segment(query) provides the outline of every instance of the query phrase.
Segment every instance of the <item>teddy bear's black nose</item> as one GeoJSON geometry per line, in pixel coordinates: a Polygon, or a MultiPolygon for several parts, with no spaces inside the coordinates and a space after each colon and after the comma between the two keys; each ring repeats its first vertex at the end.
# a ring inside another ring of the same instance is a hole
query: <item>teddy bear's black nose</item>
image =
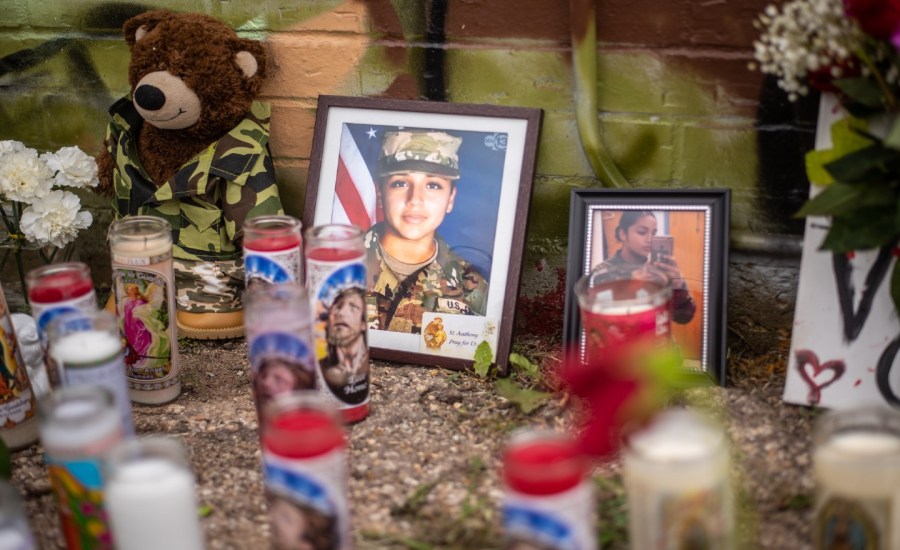
{"type": "Polygon", "coordinates": [[[166,97],[163,91],[149,84],[145,84],[140,86],[135,90],[134,97],[137,104],[143,109],[149,111],[154,111],[158,110],[164,106],[166,102],[166,97]]]}

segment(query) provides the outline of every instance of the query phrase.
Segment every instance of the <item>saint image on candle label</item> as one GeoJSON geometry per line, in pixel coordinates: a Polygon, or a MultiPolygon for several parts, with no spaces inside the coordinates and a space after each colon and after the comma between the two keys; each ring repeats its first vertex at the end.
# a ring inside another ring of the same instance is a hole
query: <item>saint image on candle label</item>
{"type": "Polygon", "coordinates": [[[52,488],[56,495],[62,525],[68,548],[72,550],[113,550],[112,536],[106,520],[107,515],[104,507],[99,460],[87,460],[56,461],[51,459],[48,470],[52,488]]]}
{"type": "Polygon", "coordinates": [[[120,332],[124,340],[124,361],[130,385],[133,389],[152,390],[170,386],[178,381],[173,377],[169,378],[172,372],[169,310],[167,280],[158,273],[133,269],[115,268],[113,273],[120,332]]]}
{"type": "Polygon", "coordinates": [[[656,503],[653,494],[644,495],[649,499],[643,502],[646,510],[657,507],[657,513],[645,515],[648,519],[647,532],[657,533],[656,547],[669,550],[729,548],[731,528],[730,522],[723,513],[726,496],[724,488],[720,486],[711,489],[677,493],[663,493],[658,495],[656,503]],[[659,525],[652,525],[658,521],[659,525]]]}
{"type": "Polygon", "coordinates": [[[314,459],[305,465],[297,462],[291,463],[269,456],[263,460],[273,537],[273,547],[279,550],[340,550],[346,547],[347,541],[341,539],[347,527],[347,508],[340,479],[334,478],[335,469],[331,466],[344,461],[339,451],[320,459],[314,459]]]}
{"type": "Polygon", "coordinates": [[[290,333],[274,332],[259,335],[250,343],[249,356],[253,379],[253,387],[260,418],[268,402],[278,395],[299,390],[316,389],[316,370],[315,361],[310,346],[297,336],[290,333]]]}
{"type": "Polygon", "coordinates": [[[11,322],[11,318],[6,309],[5,301],[0,300],[0,346],[2,346],[2,357],[0,357],[0,429],[13,427],[25,420],[34,417],[35,399],[26,370],[19,351],[11,322]]]}
{"type": "Polygon", "coordinates": [[[878,525],[888,526],[891,507],[889,499],[870,499],[854,500],[834,497],[828,500],[817,513],[814,525],[814,548],[833,550],[876,550],[887,549],[889,537],[878,525]]]}
{"type": "Polygon", "coordinates": [[[344,403],[354,405],[366,402],[369,396],[369,352],[368,354],[364,272],[364,267],[359,264],[351,264],[334,271],[323,283],[316,294],[316,308],[321,327],[318,337],[325,342],[324,351],[319,360],[320,370],[325,383],[334,396],[344,403]]]}

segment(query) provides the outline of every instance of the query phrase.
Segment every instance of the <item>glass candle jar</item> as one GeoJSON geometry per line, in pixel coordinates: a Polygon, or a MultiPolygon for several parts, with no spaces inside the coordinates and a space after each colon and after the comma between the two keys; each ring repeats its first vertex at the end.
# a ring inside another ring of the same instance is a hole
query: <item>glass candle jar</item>
{"type": "Polygon", "coordinates": [[[296,548],[297,539],[309,541],[312,547],[345,550],[352,548],[349,509],[347,497],[347,445],[342,425],[342,418],[334,402],[315,392],[303,391],[278,396],[268,405],[261,433],[264,476],[275,548],[296,548]]]}
{"type": "Polygon", "coordinates": [[[664,342],[669,341],[671,329],[671,286],[654,281],[622,276],[614,273],[604,273],[599,276],[595,274],[585,275],[577,281],[574,291],[578,301],[584,333],[583,349],[587,360],[593,357],[599,357],[610,347],[637,339],[651,338],[664,342]]]}
{"type": "Polygon", "coordinates": [[[263,422],[262,417],[268,403],[278,395],[304,389],[311,390],[317,387],[318,366],[314,351],[309,295],[305,287],[299,281],[281,284],[251,287],[244,295],[245,309],[245,329],[254,395],[261,426],[263,422]]]}
{"type": "Polygon", "coordinates": [[[560,433],[527,429],[514,433],[505,447],[502,455],[504,490],[502,505],[502,523],[506,548],[546,548],[553,549],[576,548],[593,549],[597,547],[593,493],[589,461],[580,451],[572,438],[560,433]]]}
{"type": "Polygon", "coordinates": [[[313,227],[306,231],[306,250],[307,280],[314,318],[313,333],[322,393],[337,401],[346,421],[353,422],[364,419],[369,414],[369,374],[370,370],[367,331],[365,250],[362,230],[354,226],[334,224],[313,227]]]}
{"type": "Polygon", "coordinates": [[[124,360],[132,401],[145,404],[162,404],[176,399],[181,391],[180,369],[178,360],[174,273],[173,268],[171,227],[165,219],[151,216],[126,216],[114,222],[109,233],[113,275],[113,288],[120,331],[125,343],[124,360]]]}
{"type": "Polygon", "coordinates": [[[257,284],[277,284],[291,282],[303,282],[303,274],[301,222],[295,218],[285,215],[258,216],[247,220],[243,226],[243,244],[246,284],[248,288],[257,284]]]}
{"type": "Polygon", "coordinates": [[[73,311],[59,315],[53,319],[47,329],[49,344],[49,355],[58,370],[62,386],[67,387],[90,385],[102,386],[112,393],[126,434],[130,436],[134,434],[131,403],[126,377],[120,336],[116,317],[107,311],[73,311]]]}
{"type": "Polygon", "coordinates": [[[35,319],[39,338],[43,349],[48,376],[51,386],[56,387],[60,386],[58,367],[53,364],[47,352],[48,341],[47,330],[51,321],[60,314],[73,311],[97,311],[97,302],[89,267],[85,264],[78,262],[51,264],[31,270],[26,276],[26,284],[32,309],[32,315],[35,319]]]}
{"type": "Polygon", "coordinates": [[[817,489],[816,513],[813,525],[815,549],[822,550],[847,547],[883,550],[900,548],[900,411],[871,407],[828,412],[818,419],[814,433],[814,473],[817,489]]]}
{"type": "Polygon", "coordinates": [[[35,550],[37,547],[32,536],[19,492],[13,485],[4,480],[0,480],[0,550],[35,550]]]}
{"type": "Polygon", "coordinates": [[[113,549],[112,535],[108,526],[103,491],[102,456],[125,437],[124,427],[112,393],[99,386],[83,385],[59,388],[40,402],[40,417],[41,439],[44,446],[48,471],[60,516],[62,529],[69,548],[113,549]]]}
{"type": "Polygon", "coordinates": [[[106,461],[106,502],[117,550],[158,550],[166,548],[182,550],[205,550],[203,533],[198,514],[194,476],[189,466],[184,447],[177,440],[159,437],[125,441],[111,450],[106,461]]]}
{"type": "Polygon", "coordinates": [[[35,414],[36,401],[25,364],[18,345],[12,320],[2,289],[0,289],[0,360],[3,364],[0,370],[0,393],[4,397],[0,402],[0,437],[8,448],[15,450],[27,447],[38,439],[38,423],[35,414]]]}
{"type": "Polygon", "coordinates": [[[729,458],[724,433],[716,426],[698,414],[686,409],[673,409],[660,414],[650,425],[628,437],[623,460],[623,474],[630,512],[629,520],[631,543],[633,548],[686,548],[729,549],[734,547],[733,497],[728,480],[729,458]]]}

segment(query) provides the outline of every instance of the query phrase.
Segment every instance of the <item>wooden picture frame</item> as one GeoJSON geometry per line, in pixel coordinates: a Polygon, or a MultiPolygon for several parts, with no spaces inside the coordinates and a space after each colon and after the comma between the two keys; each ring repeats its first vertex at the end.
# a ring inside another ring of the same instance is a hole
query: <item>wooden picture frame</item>
{"type": "Polygon", "coordinates": [[[578,304],[574,291],[575,283],[602,262],[614,257],[625,244],[618,239],[625,234],[617,227],[623,213],[629,211],[648,211],[653,213],[656,235],[670,235],[674,243],[672,255],[677,262],[695,308],[690,320],[671,323],[674,342],[679,345],[685,358],[685,368],[693,373],[710,377],[721,384],[725,383],[727,282],[730,205],[730,189],[678,190],[638,189],[583,189],[572,191],[570,205],[569,246],[564,328],[564,340],[567,345],[577,345],[583,354],[585,343],[578,304]]]}
{"type": "Polygon", "coordinates": [[[304,228],[333,223],[355,224],[367,232],[367,313],[370,354],[373,358],[458,369],[473,365],[477,346],[486,340],[499,371],[506,372],[514,319],[542,112],[538,109],[324,95],[319,98],[303,220],[304,228]],[[419,184],[395,181],[396,172],[387,173],[386,162],[400,162],[395,167],[412,161],[410,135],[429,144],[442,143],[427,156],[414,155],[423,171],[439,170],[438,180],[419,184]],[[397,193],[429,188],[441,193],[450,178],[449,194],[439,195],[441,214],[411,213],[409,204],[422,200],[411,195],[398,207],[397,193]],[[408,256],[415,239],[423,251],[429,230],[434,234],[435,256],[398,266],[396,260],[408,256]],[[456,163],[457,169],[445,175],[441,170],[456,163]],[[390,260],[399,272],[411,275],[399,275],[386,264],[390,260]],[[385,244],[397,255],[386,254],[385,244]],[[428,162],[446,162],[443,167],[428,162]],[[414,233],[411,225],[422,225],[414,233]]]}

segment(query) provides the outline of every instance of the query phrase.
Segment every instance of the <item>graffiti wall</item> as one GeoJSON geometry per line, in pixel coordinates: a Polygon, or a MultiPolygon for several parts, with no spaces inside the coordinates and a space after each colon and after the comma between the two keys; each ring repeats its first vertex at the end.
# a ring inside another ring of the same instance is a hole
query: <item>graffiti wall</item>
{"type": "MultiPolygon", "coordinates": [[[[558,0],[268,0],[162,0],[152,6],[209,13],[228,22],[244,36],[266,40],[275,69],[263,92],[273,107],[272,145],[281,188],[291,214],[301,213],[318,94],[358,95],[536,107],[545,110],[528,239],[531,257],[564,254],[570,189],[599,185],[580,146],[574,110],[569,6],[558,0]]],[[[733,191],[733,228],[758,233],[798,233],[802,227],[789,216],[805,196],[807,187],[801,154],[812,146],[815,100],[790,105],[768,80],[747,69],[756,32],[751,22],[766,0],[699,2],[688,0],[597,0],[599,121],[606,146],[624,176],[635,187],[730,187],[733,191]]],[[[94,152],[101,146],[107,107],[126,91],[127,48],[119,32],[124,20],[148,8],[148,4],[126,1],[72,0],[61,2],[0,1],[0,139],[18,139],[40,149],[75,144],[94,152]]]]}

